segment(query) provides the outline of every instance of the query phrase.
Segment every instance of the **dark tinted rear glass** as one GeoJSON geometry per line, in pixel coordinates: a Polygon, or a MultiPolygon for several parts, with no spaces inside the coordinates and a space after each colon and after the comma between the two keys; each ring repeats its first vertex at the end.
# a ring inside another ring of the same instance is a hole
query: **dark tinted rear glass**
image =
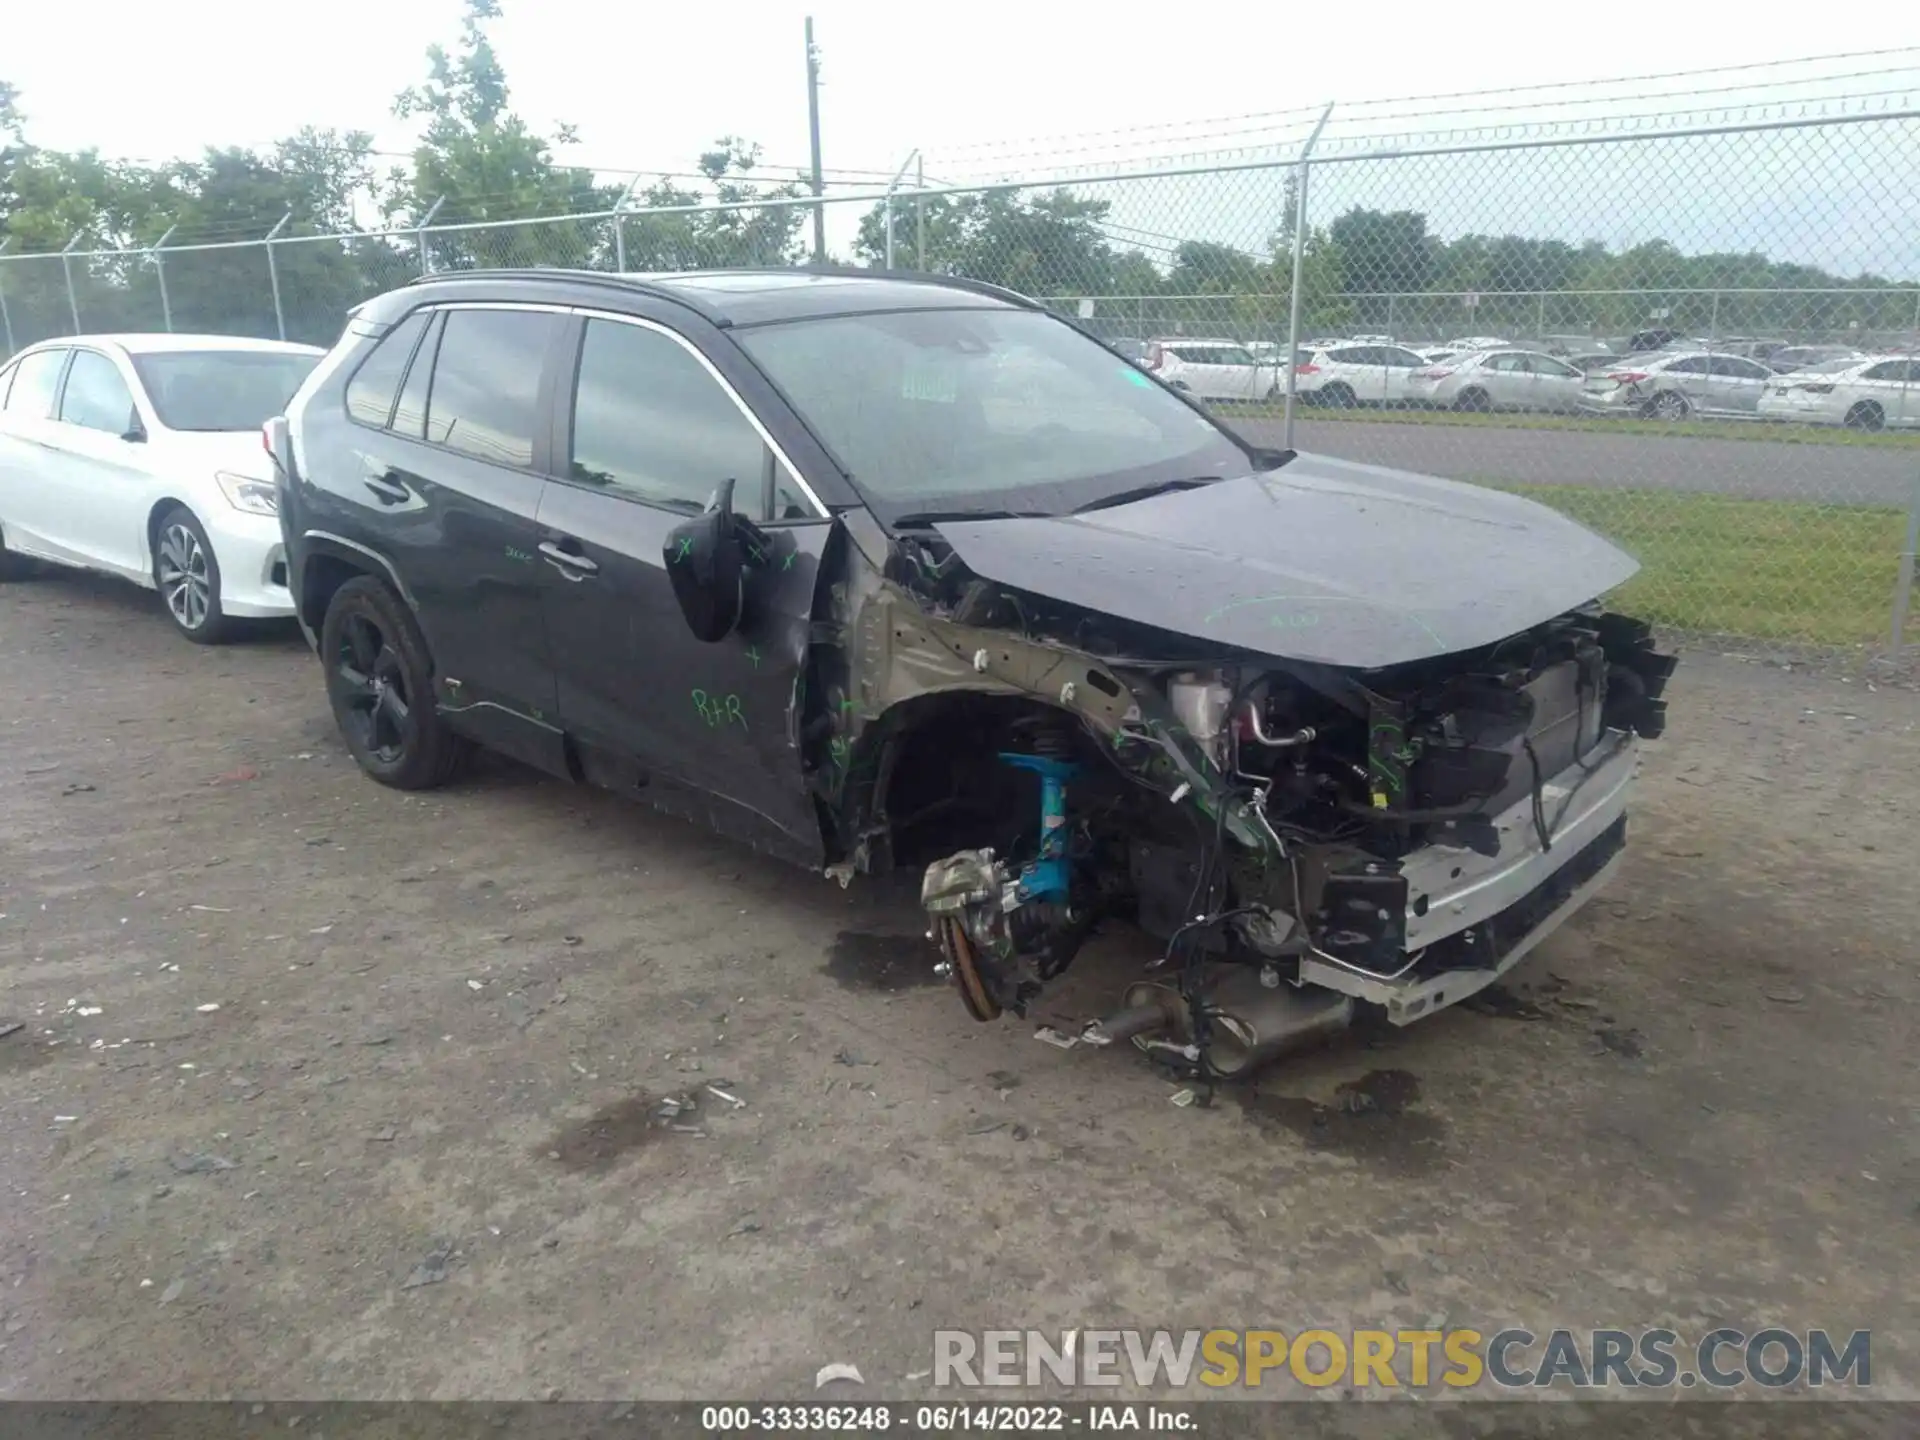
{"type": "Polygon", "coordinates": [[[360,423],[385,428],[393,412],[395,396],[415,346],[427,322],[427,313],[423,311],[411,315],[379,341],[372,353],[363,360],[347,386],[346,402],[349,416],[360,423]]]}
{"type": "Polygon", "coordinates": [[[485,461],[524,468],[531,466],[539,414],[538,398],[544,357],[562,320],[546,312],[455,308],[446,315],[435,364],[427,418],[427,440],[485,461]]]}

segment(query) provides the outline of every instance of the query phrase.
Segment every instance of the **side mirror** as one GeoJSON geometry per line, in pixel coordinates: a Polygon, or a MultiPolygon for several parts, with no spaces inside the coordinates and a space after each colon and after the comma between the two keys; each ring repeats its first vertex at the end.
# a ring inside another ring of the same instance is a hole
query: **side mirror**
{"type": "Polygon", "coordinates": [[[703,512],[670,531],[663,550],[671,588],[693,635],[703,642],[714,643],[726,638],[738,627],[744,613],[746,560],[742,543],[743,524],[733,512],[734,479],[725,479],[703,512]]]}
{"type": "Polygon", "coordinates": [[[147,441],[148,435],[147,431],[137,412],[133,412],[129,417],[128,425],[121,437],[124,441],[132,443],[143,443],[147,441]]]}

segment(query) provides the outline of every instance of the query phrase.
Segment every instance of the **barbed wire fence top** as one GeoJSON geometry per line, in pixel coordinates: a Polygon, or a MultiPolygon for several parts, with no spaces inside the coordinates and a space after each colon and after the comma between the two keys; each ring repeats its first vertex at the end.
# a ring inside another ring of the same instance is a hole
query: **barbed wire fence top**
{"type": "Polygon", "coordinates": [[[1644,562],[1618,601],[1672,629],[1732,639],[1751,652],[1884,648],[1901,642],[1920,511],[1920,110],[1891,90],[1826,103],[1506,124],[1439,134],[1394,135],[1365,115],[1346,129],[1310,108],[1267,124],[1259,149],[1129,162],[1043,163],[988,183],[942,183],[932,156],[911,177],[841,193],[326,235],[287,227],[260,241],[26,255],[0,252],[0,311],[9,352],[50,336],[130,330],[236,333],[331,344],[349,306],[429,271],[554,267],[647,273],[806,263],[816,205],[837,259],[982,280],[1031,295],[1190,391],[1255,440],[1528,493],[1613,536],[1644,562]]]}

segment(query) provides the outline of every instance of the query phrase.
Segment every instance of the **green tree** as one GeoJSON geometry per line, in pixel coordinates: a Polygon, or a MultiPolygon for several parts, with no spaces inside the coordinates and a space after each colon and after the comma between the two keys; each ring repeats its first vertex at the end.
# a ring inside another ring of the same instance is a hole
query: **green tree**
{"type": "MultiPolygon", "coordinates": [[[[596,182],[591,171],[556,164],[548,140],[511,109],[507,78],[485,27],[501,13],[497,0],[466,0],[460,38],[452,51],[437,43],[428,50],[428,80],[401,93],[393,107],[398,118],[421,118],[425,123],[409,169],[396,170],[385,207],[388,217],[422,217],[439,202],[439,223],[502,222],[609,210],[620,192],[596,182]]],[[[478,265],[591,265],[608,263],[610,232],[607,225],[562,221],[550,224],[483,229],[435,236],[431,247],[437,266],[466,269],[478,265]]],[[[577,133],[564,123],[556,129],[554,141],[572,144],[577,133]]]]}
{"type": "MultiPolygon", "coordinates": [[[[1414,211],[1385,212],[1356,207],[1335,218],[1328,232],[1340,255],[1343,288],[1350,296],[1366,292],[1404,292],[1426,290],[1433,263],[1436,244],[1428,233],[1425,215],[1414,211]]],[[[1356,317],[1364,323],[1383,323],[1388,303],[1379,298],[1354,301],[1356,317]]]]}
{"type": "Polygon", "coordinates": [[[640,194],[636,213],[621,220],[623,246],[628,270],[649,271],[787,265],[802,259],[801,230],[808,214],[805,206],[791,203],[803,194],[797,182],[768,186],[745,178],[760,165],[760,147],[729,135],[700,157],[697,167],[705,185],[686,189],[664,177],[640,194]],[[674,209],[715,204],[728,207],[671,214],[674,209]]]}

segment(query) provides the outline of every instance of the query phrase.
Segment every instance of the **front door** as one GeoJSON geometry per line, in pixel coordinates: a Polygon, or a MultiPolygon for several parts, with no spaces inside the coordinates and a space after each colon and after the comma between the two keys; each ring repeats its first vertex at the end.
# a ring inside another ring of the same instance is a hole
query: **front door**
{"type": "Polygon", "coordinates": [[[59,458],[44,493],[52,508],[50,536],[59,550],[88,565],[137,575],[146,571],[144,535],[149,483],[144,463],[148,438],[126,379],[115,361],[100,351],[76,348],[65,379],[58,409],[59,458]]]}
{"type": "Polygon", "coordinates": [[[684,339],[662,325],[637,319],[589,318],[581,326],[577,381],[539,517],[539,564],[546,573],[546,627],[557,673],[561,722],[594,762],[609,764],[664,808],[694,815],[724,832],[813,864],[822,857],[820,825],[803,776],[796,709],[808,647],[817,571],[832,526],[814,510],[743,405],[684,339]],[[696,640],[681,615],[666,573],[669,534],[730,479],[735,482],[735,510],[763,525],[772,551],[749,578],[747,619],[739,632],[715,644],[696,640]]]}

